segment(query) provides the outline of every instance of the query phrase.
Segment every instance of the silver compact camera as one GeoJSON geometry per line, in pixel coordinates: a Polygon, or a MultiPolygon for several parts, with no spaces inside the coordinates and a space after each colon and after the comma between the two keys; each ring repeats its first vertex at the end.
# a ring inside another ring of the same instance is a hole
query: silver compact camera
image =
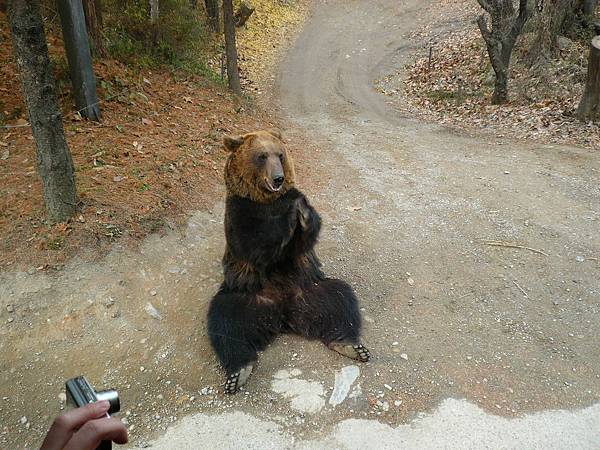
{"type": "MultiPolygon", "coordinates": [[[[84,376],[80,376],[70,379],[66,383],[66,389],[67,403],[71,406],[77,408],[81,407],[87,404],[107,400],[110,405],[107,413],[107,417],[120,411],[120,400],[117,391],[113,389],[97,391],[94,388],[84,376]]],[[[112,441],[103,441],[97,450],[110,450],[112,446],[112,441]]]]}

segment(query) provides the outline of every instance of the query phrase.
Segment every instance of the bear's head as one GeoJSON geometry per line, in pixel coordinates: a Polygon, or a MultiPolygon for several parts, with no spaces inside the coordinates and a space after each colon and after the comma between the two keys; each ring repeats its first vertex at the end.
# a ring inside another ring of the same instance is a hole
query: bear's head
{"type": "Polygon", "coordinates": [[[230,153],[225,166],[225,181],[228,195],[234,195],[250,199],[257,202],[266,203],[273,201],[294,186],[295,176],[292,158],[286,148],[278,131],[267,130],[254,132],[238,136],[225,136],[223,140],[225,147],[230,153]]]}

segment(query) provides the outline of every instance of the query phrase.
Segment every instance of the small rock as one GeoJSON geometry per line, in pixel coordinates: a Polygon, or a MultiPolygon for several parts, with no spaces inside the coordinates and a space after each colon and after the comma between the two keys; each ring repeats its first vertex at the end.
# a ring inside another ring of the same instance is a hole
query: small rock
{"type": "Polygon", "coordinates": [[[402,359],[407,360],[408,360],[408,355],[406,353],[402,353],[400,356],[402,359]]]}
{"type": "Polygon", "coordinates": [[[26,416],[22,416],[20,420],[20,424],[25,425],[28,421],[26,416]]]}
{"type": "Polygon", "coordinates": [[[387,410],[388,412],[390,407],[388,402],[386,401],[384,401],[382,407],[383,410],[387,412],[387,410]]]}
{"type": "Polygon", "coordinates": [[[12,313],[14,312],[14,307],[10,304],[6,306],[6,308],[7,312],[12,313]]]}
{"type": "Polygon", "coordinates": [[[27,272],[30,275],[32,275],[36,273],[36,269],[34,268],[29,268],[27,272]]]}
{"type": "Polygon", "coordinates": [[[10,153],[9,149],[7,149],[3,151],[0,157],[1,160],[7,160],[9,158],[10,154],[10,153]]]}
{"type": "Polygon", "coordinates": [[[149,292],[151,296],[155,296],[157,295],[157,291],[156,290],[152,290],[149,292]]]}
{"type": "Polygon", "coordinates": [[[392,344],[392,346],[396,346],[400,344],[399,343],[398,341],[394,341],[392,344]]]}
{"type": "Polygon", "coordinates": [[[106,308],[110,308],[115,304],[115,300],[111,297],[108,298],[108,299],[104,301],[104,306],[105,304],[106,308]]]}
{"type": "Polygon", "coordinates": [[[145,367],[143,366],[141,366],[140,369],[141,372],[144,372],[145,371],[145,367]]]}
{"type": "Polygon", "coordinates": [[[65,393],[64,392],[60,392],[62,393],[59,393],[58,398],[61,403],[65,403],[67,398],[65,393]]]}
{"type": "Polygon", "coordinates": [[[407,280],[408,284],[411,286],[413,286],[415,282],[414,281],[413,279],[409,277],[407,280]]]}
{"type": "Polygon", "coordinates": [[[182,271],[181,270],[179,267],[171,267],[168,269],[168,273],[173,274],[178,274],[182,271]]]}
{"type": "Polygon", "coordinates": [[[575,258],[577,262],[584,262],[585,260],[585,258],[583,256],[579,255],[577,255],[576,258],[575,258]]]}
{"type": "Polygon", "coordinates": [[[119,318],[121,315],[120,309],[119,311],[118,309],[114,311],[113,312],[111,315],[112,318],[119,318]]]}
{"type": "Polygon", "coordinates": [[[506,175],[510,174],[510,171],[504,171],[505,176],[506,175]]]}
{"type": "Polygon", "coordinates": [[[162,316],[154,306],[149,302],[148,302],[145,307],[145,312],[152,317],[157,320],[162,320],[162,316]]]}
{"type": "Polygon", "coordinates": [[[14,318],[13,317],[9,317],[7,320],[8,323],[12,323],[14,320],[14,318]]]}
{"type": "Polygon", "coordinates": [[[384,387],[389,390],[391,391],[393,389],[390,385],[386,384],[384,384],[384,387]]]}
{"type": "Polygon", "coordinates": [[[402,404],[402,401],[400,400],[396,400],[395,402],[394,400],[394,404],[397,408],[398,407],[402,404]]]}

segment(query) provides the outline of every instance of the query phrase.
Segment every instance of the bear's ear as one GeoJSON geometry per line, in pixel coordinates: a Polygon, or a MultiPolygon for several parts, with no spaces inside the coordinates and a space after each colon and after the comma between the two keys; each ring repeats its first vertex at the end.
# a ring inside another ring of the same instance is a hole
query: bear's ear
{"type": "Polygon", "coordinates": [[[278,129],[266,129],[268,130],[264,130],[268,133],[280,140],[283,141],[283,139],[282,132],[278,129]]]}
{"type": "Polygon", "coordinates": [[[243,136],[231,136],[227,135],[223,137],[223,143],[226,149],[231,152],[235,152],[244,142],[244,140],[243,136]]]}

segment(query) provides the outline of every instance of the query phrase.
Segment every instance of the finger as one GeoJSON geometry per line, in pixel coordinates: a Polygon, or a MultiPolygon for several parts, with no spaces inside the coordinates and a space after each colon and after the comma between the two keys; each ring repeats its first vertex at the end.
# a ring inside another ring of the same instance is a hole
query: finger
{"type": "Polygon", "coordinates": [[[128,439],[127,429],[120,419],[111,417],[93,420],[89,421],[78,430],[64,448],[64,450],[95,450],[101,442],[105,440],[114,442],[118,444],[123,444],[127,443],[128,439]]]}
{"type": "Polygon", "coordinates": [[[62,449],[72,436],[76,429],[85,423],[90,420],[99,418],[106,414],[110,406],[108,400],[89,404],[82,407],[70,410],[58,416],[54,421],[44,441],[40,450],[58,450],[62,449]]]}

